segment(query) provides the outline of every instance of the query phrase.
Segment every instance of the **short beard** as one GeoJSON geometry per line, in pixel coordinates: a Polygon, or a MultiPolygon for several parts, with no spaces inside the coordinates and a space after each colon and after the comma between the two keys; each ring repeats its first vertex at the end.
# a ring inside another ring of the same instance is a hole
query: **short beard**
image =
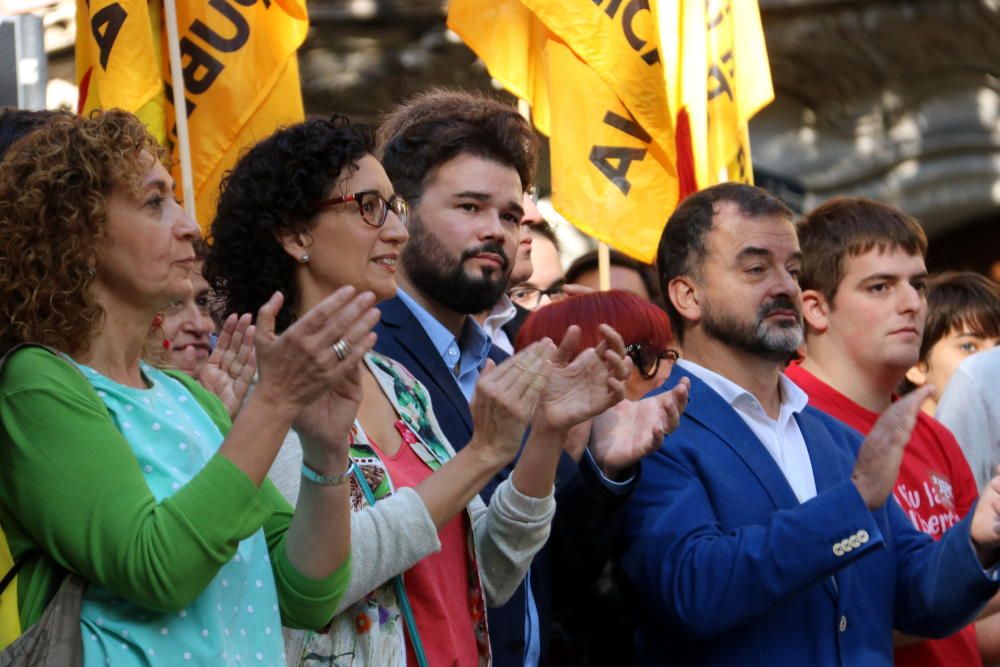
{"type": "Polygon", "coordinates": [[[415,215],[409,226],[410,238],[401,254],[400,262],[409,281],[428,298],[460,314],[471,315],[489,311],[497,304],[506,290],[512,265],[502,245],[498,243],[487,243],[463,252],[457,261],[449,255],[436,236],[426,230],[415,215]],[[464,269],[464,261],[483,252],[493,253],[502,258],[502,267],[498,270],[484,271],[482,277],[469,276],[464,269]]]}
{"type": "Polygon", "coordinates": [[[761,305],[753,322],[740,321],[729,315],[716,315],[706,302],[703,308],[701,322],[707,335],[730,347],[770,361],[787,362],[803,341],[803,328],[801,311],[792,300],[786,297],[778,297],[761,305]],[[766,316],[777,310],[790,310],[796,313],[796,321],[782,321],[772,326],[765,321],[766,316]]]}

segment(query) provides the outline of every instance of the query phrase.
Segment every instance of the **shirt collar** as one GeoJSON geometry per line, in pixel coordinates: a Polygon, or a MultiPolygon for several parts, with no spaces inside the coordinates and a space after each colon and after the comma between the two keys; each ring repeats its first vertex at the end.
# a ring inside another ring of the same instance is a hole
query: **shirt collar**
{"type": "Polygon", "coordinates": [[[517,309],[507,294],[503,294],[501,298],[488,314],[483,323],[483,327],[488,335],[493,336],[495,332],[501,328],[516,317],[517,313],[517,309]]]}
{"type": "Polygon", "coordinates": [[[459,340],[442,324],[402,288],[397,288],[397,294],[401,300],[411,311],[427,334],[439,355],[450,368],[456,360],[449,361],[447,353],[449,347],[456,343],[461,351],[479,362],[475,367],[481,367],[488,355],[491,343],[491,339],[473,317],[466,317],[466,322],[459,340]]]}
{"type": "MultiPolygon", "coordinates": [[[[756,398],[748,391],[728,378],[686,359],[681,359],[676,363],[709,386],[733,407],[748,401],[757,402],[756,398]]],[[[783,373],[779,375],[779,390],[781,401],[780,409],[782,419],[787,414],[792,414],[800,412],[808,405],[808,395],[783,373]]]]}

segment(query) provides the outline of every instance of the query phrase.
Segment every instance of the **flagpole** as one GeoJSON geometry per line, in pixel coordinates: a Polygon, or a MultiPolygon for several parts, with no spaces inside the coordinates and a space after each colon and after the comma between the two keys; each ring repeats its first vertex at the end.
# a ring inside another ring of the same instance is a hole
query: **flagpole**
{"type": "Polygon", "coordinates": [[[175,0],[164,0],[164,10],[166,21],[168,47],[177,135],[178,149],[181,167],[182,190],[185,209],[192,218],[196,218],[196,205],[193,181],[193,173],[187,119],[186,101],[179,43],[179,33],[175,0]]]}
{"type": "Polygon", "coordinates": [[[600,241],[598,243],[598,260],[599,282],[599,291],[610,291],[610,249],[607,243],[600,241]]]}

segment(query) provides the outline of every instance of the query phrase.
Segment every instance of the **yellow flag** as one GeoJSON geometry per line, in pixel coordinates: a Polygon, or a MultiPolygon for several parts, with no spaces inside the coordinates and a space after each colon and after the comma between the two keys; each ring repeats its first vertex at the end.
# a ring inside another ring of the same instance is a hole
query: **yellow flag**
{"type": "Polygon", "coordinates": [[[529,102],[536,127],[551,138],[553,205],[579,229],[642,261],[652,262],[663,224],[681,198],[696,189],[725,179],[752,180],[747,123],[752,115],[773,98],[759,14],[754,0],[506,0],[484,3],[473,0],[451,0],[448,24],[486,64],[490,74],[516,95],[529,102]]]}
{"type": "MultiPolygon", "coordinates": [[[[15,577],[9,584],[4,592],[0,597],[0,651],[20,635],[19,614],[17,599],[17,578],[15,577]]],[[[13,562],[5,536],[0,529],[0,579],[13,567],[13,562]]]]}
{"type": "Polygon", "coordinates": [[[703,187],[728,180],[752,182],[748,125],[750,118],[774,98],[758,4],[748,0],[682,0],[674,3],[661,2],[654,6],[659,39],[666,63],[665,84],[670,105],[675,116],[686,115],[690,125],[690,153],[698,186],[703,187]]]}
{"type": "MultiPolygon", "coordinates": [[[[177,7],[197,214],[198,222],[205,230],[213,218],[220,179],[224,171],[232,167],[240,150],[264,138],[280,126],[301,121],[304,117],[295,53],[305,38],[309,24],[303,0],[285,0],[221,3],[198,0],[180,0],[177,7]]],[[[175,159],[175,178],[179,181],[179,163],[175,159]]],[[[173,107],[170,103],[167,116],[173,117],[173,107]]],[[[171,125],[171,138],[175,140],[174,129],[171,125]]]]}
{"type": "Polygon", "coordinates": [[[161,49],[160,2],[141,0],[77,0],[77,39],[75,47],[76,76],[79,89],[78,112],[83,115],[100,108],[121,108],[135,113],[162,144],[166,138],[165,99],[163,88],[161,49]]]}
{"type": "Polygon", "coordinates": [[[501,0],[492,3],[452,0],[447,24],[483,59],[493,77],[532,106],[532,122],[551,139],[553,203],[557,210],[581,230],[643,261],[652,261],[662,225],[678,198],[678,185],[674,165],[673,127],[667,104],[652,14],[647,10],[636,10],[638,3],[602,2],[591,0],[501,0]]]}
{"type": "Polygon", "coordinates": [[[600,77],[562,44],[551,42],[545,50],[549,71],[559,74],[549,77],[552,117],[556,120],[550,139],[553,206],[582,232],[606,242],[625,253],[647,263],[653,261],[666,214],[675,207],[678,197],[678,183],[671,164],[663,162],[650,136],[600,77]]]}
{"type": "MultiPolygon", "coordinates": [[[[196,203],[196,216],[204,230],[213,219],[218,186],[224,172],[233,166],[240,150],[262,139],[282,125],[302,121],[304,114],[295,53],[306,37],[308,18],[303,0],[240,0],[236,2],[206,2],[202,0],[179,0],[176,5],[196,203]]],[[[180,165],[175,144],[177,140],[166,37],[162,26],[161,3],[152,0],[77,0],[78,25],[82,27],[76,50],[81,114],[95,109],[118,107],[136,113],[163,145],[174,146],[174,179],[180,184],[180,165]]]]}

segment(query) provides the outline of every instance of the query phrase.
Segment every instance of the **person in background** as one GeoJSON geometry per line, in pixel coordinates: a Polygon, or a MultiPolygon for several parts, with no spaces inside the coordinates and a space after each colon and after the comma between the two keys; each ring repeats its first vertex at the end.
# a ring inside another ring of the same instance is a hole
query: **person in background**
{"type": "MultiPolygon", "coordinates": [[[[533,556],[546,540],[554,511],[553,478],[567,429],[622,399],[627,366],[624,350],[586,351],[571,363],[566,345],[557,359],[552,341],[544,341],[480,376],[472,406],[473,433],[467,446],[456,454],[439,425],[436,407],[424,386],[399,362],[374,352],[366,355],[360,385],[360,409],[350,439],[351,456],[359,472],[351,478],[353,567],[349,586],[329,632],[289,635],[289,664],[304,666],[331,660],[340,665],[383,667],[428,664],[473,667],[489,659],[485,604],[502,604],[519,585],[533,556]],[[487,507],[476,493],[517,455],[528,421],[534,426],[511,476],[498,487],[487,507]]],[[[329,294],[349,285],[382,301],[396,295],[396,263],[408,237],[409,210],[372,154],[375,140],[370,129],[337,121],[314,120],[280,130],[245,153],[225,181],[212,229],[214,241],[206,271],[230,310],[251,309],[277,289],[288,296],[288,307],[279,313],[279,329],[305,317],[329,294]]],[[[269,475],[290,500],[313,482],[308,475],[300,485],[300,471],[315,466],[295,438],[289,438],[269,475]]],[[[299,429],[293,434],[305,439],[310,433],[299,429]]]]}
{"type": "MultiPolygon", "coordinates": [[[[508,293],[504,292],[494,306],[488,311],[475,315],[475,319],[496,346],[509,354],[513,354],[513,343],[527,313],[526,309],[510,298],[508,293]]],[[[533,236],[530,229],[537,225],[546,223],[536,205],[533,191],[524,193],[522,203],[524,211],[519,227],[518,243],[508,283],[514,285],[527,279],[531,275],[533,268],[533,236]]]]}
{"type": "MultiPolygon", "coordinates": [[[[9,354],[0,378],[0,520],[16,559],[24,562],[17,581],[21,626],[33,625],[70,571],[86,581],[80,620],[84,665],[225,664],[258,661],[275,666],[283,660],[279,623],[315,629],[328,624],[347,585],[350,568],[349,500],[345,487],[315,489],[301,499],[295,514],[264,476],[293,421],[312,418],[317,399],[354,383],[364,351],[374,343],[372,298],[343,291],[279,337],[273,333],[273,319],[282,304],[277,294],[261,308],[254,329],[248,315],[226,321],[227,335],[255,338],[261,378],[240,416],[231,423],[221,403],[185,374],[161,372],[141,360],[154,314],[190,292],[197,226],[174,199],[172,179],[161,162],[163,151],[134,116],[114,109],[86,119],[68,115],[54,118],[11,147],[0,170],[0,348],[9,354]],[[329,347],[344,336],[358,341],[351,356],[339,360],[329,347]]],[[[343,472],[347,463],[346,439],[356,407],[345,401],[343,419],[330,419],[327,437],[310,441],[310,453],[343,472]]]]}
{"type": "Polygon", "coordinates": [[[73,115],[68,112],[48,110],[28,110],[7,106],[0,108],[0,161],[15,142],[33,131],[42,127],[53,118],[60,116],[73,115]]]}
{"type": "MultiPolygon", "coordinates": [[[[516,349],[520,350],[532,343],[547,337],[558,343],[572,325],[582,330],[581,347],[593,347],[602,340],[600,329],[602,325],[612,326],[621,336],[634,365],[626,385],[626,401],[619,406],[622,421],[635,422],[634,403],[661,384],[670,374],[679,354],[672,346],[674,342],[668,317],[664,311],[630,292],[612,290],[571,296],[533,311],[526,320],[517,339],[516,349]]],[[[551,664],[581,667],[607,665],[632,665],[634,658],[633,640],[635,626],[614,575],[614,569],[609,561],[597,582],[589,586],[582,582],[563,596],[573,601],[565,601],[554,614],[550,654],[551,664]]],[[[575,460],[579,459],[590,435],[590,423],[579,426],[570,435],[566,450],[575,460]]]]}
{"type": "Polygon", "coordinates": [[[947,272],[931,277],[927,286],[927,317],[920,349],[919,360],[907,371],[905,379],[899,384],[899,393],[904,394],[926,384],[934,385],[934,395],[921,408],[933,416],[953,374],[963,360],[977,353],[994,348],[1000,340],[1000,286],[985,276],[972,272],[947,272]]]}
{"type": "Polygon", "coordinates": [[[191,294],[170,304],[165,310],[160,325],[163,345],[168,366],[185,372],[193,377],[198,378],[212,351],[212,337],[215,332],[215,323],[212,316],[213,297],[211,289],[203,275],[204,262],[208,252],[208,245],[199,238],[194,244],[196,258],[191,277],[193,289],[191,294]]]}
{"type": "MultiPolygon", "coordinates": [[[[657,279],[655,267],[644,264],[616,250],[611,250],[609,254],[610,265],[609,276],[611,289],[618,289],[631,292],[659,306],[664,308],[664,298],[657,279]]],[[[565,272],[565,282],[569,284],[580,285],[593,290],[599,290],[598,252],[594,250],[578,257],[565,272]]]]}
{"type": "Polygon", "coordinates": [[[526,280],[519,282],[511,281],[512,287],[507,291],[514,303],[529,311],[533,311],[552,302],[565,298],[564,290],[565,278],[563,270],[559,242],[550,224],[543,222],[530,228],[530,232],[533,238],[531,259],[532,265],[532,272],[526,280]]]}
{"type": "MultiPolygon", "coordinates": [[[[808,394],[810,404],[864,434],[871,432],[880,414],[894,401],[894,389],[918,359],[927,315],[926,237],[918,222],[901,211],[870,199],[837,197],[810,212],[797,228],[802,251],[801,282],[807,354],[802,362],[791,363],[785,374],[808,394]]],[[[907,444],[892,495],[916,528],[938,540],[968,514],[977,501],[978,490],[966,460],[950,431],[922,410],[907,444]]],[[[902,667],[968,665],[981,665],[974,624],[951,636],[928,641],[898,637],[894,663],[902,667]]]]}
{"type": "Polygon", "coordinates": [[[600,329],[602,324],[612,327],[623,339],[626,351],[633,363],[633,369],[626,383],[626,399],[637,401],[661,385],[670,374],[680,354],[674,347],[674,339],[667,314],[638,296],[622,290],[612,290],[571,296],[536,310],[527,318],[518,337],[515,348],[519,350],[536,341],[549,337],[558,345],[571,326],[580,326],[582,333],[581,348],[594,347],[602,340],[600,329]]]}
{"type": "MultiPolygon", "coordinates": [[[[1000,478],[993,480],[973,512],[936,541],[916,529],[890,496],[921,403],[930,392],[923,388],[887,407],[867,437],[808,404],[808,396],[781,371],[803,339],[801,292],[798,283],[803,260],[790,209],[762,188],[729,182],[690,194],[671,215],[660,240],[657,263],[674,331],[685,354],[659,392],[688,377],[691,400],[668,444],[644,461],[642,477],[627,507],[619,562],[640,624],[639,664],[765,667],[782,665],[890,667],[893,627],[916,636],[946,636],[966,625],[999,588],[992,570],[999,560],[1000,478]]],[[[904,335],[887,343],[901,352],[905,341],[913,344],[914,314],[896,326],[904,335]]],[[[920,303],[908,281],[909,302],[920,303]]]]}

